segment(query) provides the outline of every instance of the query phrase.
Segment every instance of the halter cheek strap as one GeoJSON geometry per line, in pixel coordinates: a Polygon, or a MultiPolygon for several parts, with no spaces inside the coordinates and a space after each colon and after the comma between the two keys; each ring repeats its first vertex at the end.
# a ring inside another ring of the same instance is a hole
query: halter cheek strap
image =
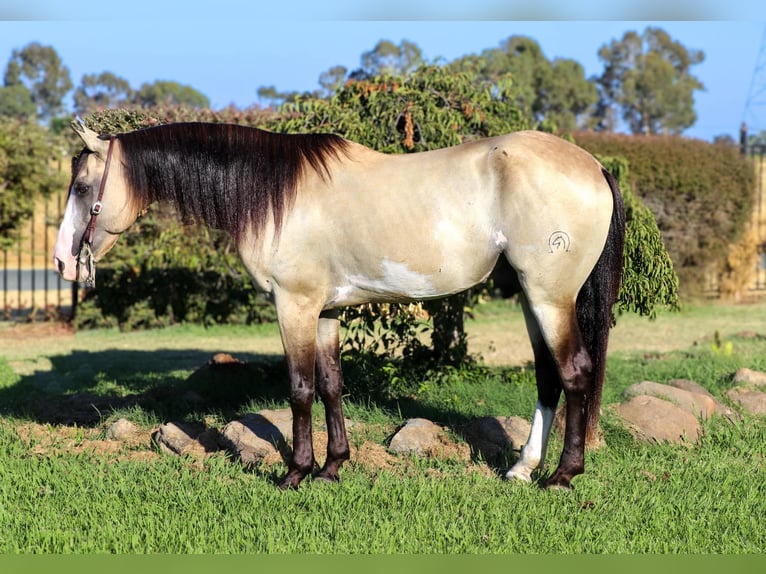
{"type": "Polygon", "coordinates": [[[97,216],[101,213],[103,207],[102,202],[104,192],[112,157],[113,144],[116,138],[110,138],[105,162],[105,166],[98,192],[97,198],[90,210],[91,218],[83,236],[83,243],[91,246],[93,238],[95,230],[97,216]]]}
{"type": "Polygon", "coordinates": [[[113,146],[115,139],[113,136],[109,141],[105,165],[96,200],[91,207],[90,211],[91,217],[82,238],[78,255],[78,260],[82,265],[87,265],[89,270],[88,277],[85,284],[89,287],[95,286],[95,262],[91,247],[95,232],[96,222],[98,215],[102,212],[103,206],[102,201],[109,170],[111,163],[113,146]]]}

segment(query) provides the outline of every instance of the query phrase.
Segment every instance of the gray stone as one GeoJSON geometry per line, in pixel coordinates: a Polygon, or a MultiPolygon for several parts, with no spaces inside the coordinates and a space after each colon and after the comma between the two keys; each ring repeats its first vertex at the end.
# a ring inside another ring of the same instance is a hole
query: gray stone
{"type": "Polygon", "coordinates": [[[133,423],[124,418],[120,418],[111,425],[107,430],[107,437],[112,440],[127,442],[134,439],[138,432],[138,427],[133,423]]]}
{"type": "Polygon", "coordinates": [[[255,464],[270,454],[287,451],[287,440],[292,438],[292,418],[287,416],[283,410],[277,411],[264,410],[258,413],[249,413],[238,419],[227,424],[222,431],[221,440],[221,445],[240,459],[244,464],[249,465],[255,464]]]}
{"type": "Polygon", "coordinates": [[[694,381],[686,379],[673,379],[667,382],[671,386],[695,393],[710,397],[713,401],[715,406],[715,413],[724,417],[732,422],[737,422],[742,420],[742,416],[733,409],[714,396],[706,389],[702,386],[694,381]]]}
{"type": "Polygon", "coordinates": [[[189,452],[202,449],[201,445],[197,439],[205,431],[205,427],[201,424],[187,423],[175,423],[171,422],[160,426],[153,436],[153,440],[159,447],[162,452],[173,454],[185,454],[189,452]]]}
{"type": "Polygon", "coordinates": [[[528,438],[531,425],[526,419],[516,416],[507,417],[497,416],[495,417],[484,417],[474,421],[465,427],[463,433],[464,437],[469,444],[473,453],[481,455],[484,460],[492,462],[509,448],[515,451],[520,451],[528,438]]]}
{"type": "Polygon", "coordinates": [[[754,386],[759,387],[766,386],[766,373],[761,372],[745,368],[741,368],[735,372],[734,383],[741,385],[754,386]]]}
{"type": "Polygon", "coordinates": [[[439,450],[441,444],[440,435],[442,431],[441,427],[426,419],[420,418],[408,419],[405,424],[393,437],[389,445],[389,451],[400,454],[414,454],[418,456],[427,456],[439,450]]]}
{"type": "Polygon", "coordinates": [[[710,418],[715,411],[715,404],[711,397],[679,388],[650,381],[643,381],[643,382],[632,385],[625,390],[624,395],[626,398],[630,398],[642,395],[646,395],[651,396],[669,401],[684,409],[693,415],[706,419],[710,418]]]}
{"type": "Polygon", "coordinates": [[[668,401],[649,395],[637,395],[625,402],[614,406],[614,412],[627,423],[627,428],[635,438],[649,442],[668,442],[680,444],[696,441],[699,437],[701,429],[698,419],[691,412],[668,401]]]}
{"type": "Polygon", "coordinates": [[[753,390],[742,387],[736,387],[729,390],[725,393],[728,398],[734,402],[740,405],[743,410],[752,415],[766,415],[766,393],[757,390],[753,390]]]}

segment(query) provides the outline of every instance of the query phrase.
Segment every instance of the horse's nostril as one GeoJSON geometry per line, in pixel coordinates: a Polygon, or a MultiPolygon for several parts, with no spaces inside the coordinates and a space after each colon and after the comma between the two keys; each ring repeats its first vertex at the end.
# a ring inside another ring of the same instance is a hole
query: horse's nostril
{"type": "Polygon", "coordinates": [[[56,265],[59,273],[62,275],[65,269],[65,265],[64,261],[60,260],[61,259],[56,258],[56,265]]]}

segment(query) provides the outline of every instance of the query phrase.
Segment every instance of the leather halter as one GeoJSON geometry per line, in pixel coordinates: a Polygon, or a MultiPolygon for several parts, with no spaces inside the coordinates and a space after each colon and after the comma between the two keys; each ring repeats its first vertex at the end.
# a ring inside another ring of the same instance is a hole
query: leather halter
{"type": "MultiPolygon", "coordinates": [[[[88,266],[89,270],[89,275],[86,281],[86,286],[91,287],[95,286],[95,263],[91,248],[95,232],[96,222],[98,215],[102,212],[103,206],[102,201],[106,183],[111,163],[113,147],[115,137],[110,137],[105,164],[105,165],[96,200],[91,207],[90,211],[91,217],[82,238],[77,258],[79,263],[88,266]]],[[[78,264],[78,276],[80,268],[78,264]]]]}

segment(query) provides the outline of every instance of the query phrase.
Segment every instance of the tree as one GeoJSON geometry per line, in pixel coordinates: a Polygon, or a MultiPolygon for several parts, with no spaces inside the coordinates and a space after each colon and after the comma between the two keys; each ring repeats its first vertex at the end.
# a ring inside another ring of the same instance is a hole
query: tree
{"type": "Polygon", "coordinates": [[[690,73],[690,68],[704,60],[704,52],[697,50],[690,50],[672,38],[660,28],[648,27],[641,35],[634,31],[626,32],[620,41],[615,40],[602,46],[598,53],[600,59],[605,65],[604,72],[597,78],[601,99],[598,118],[602,129],[613,130],[616,126],[616,119],[613,115],[617,110],[633,134],[679,134],[695,123],[697,117],[694,108],[694,92],[705,88],[701,82],[690,73]]]}
{"type": "Polygon", "coordinates": [[[87,74],[82,77],[81,85],[75,91],[74,96],[75,110],[82,115],[99,109],[114,108],[128,104],[134,96],[128,81],[109,72],[105,71],[99,74],[87,74]]]}
{"type": "Polygon", "coordinates": [[[143,107],[164,106],[186,106],[194,108],[210,108],[210,102],[207,97],[192,87],[173,81],[158,80],[152,83],[144,83],[135,94],[135,102],[143,107]]]}
{"type": "Polygon", "coordinates": [[[514,101],[526,117],[538,125],[545,125],[547,129],[568,132],[585,125],[598,98],[596,87],[585,78],[583,67],[574,60],[564,59],[548,60],[536,40],[522,36],[510,36],[499,47],[485,50],[479,55],[467,55],[447,65],[449,69],[474,74],[479,82],[490,90],[504,89],[513,94],[514,101]]]}
{"type": "Polygon", "coordinates": [[[323,90],[323,94],[325,97],[329,97],[337,91],[343,84],[349,71],[345,66],[337,65],[320,74],[319,83],[323,90]]]}
{"type": "MultiPolygon", "coordinates": [[[[36,110],[37,117],[42,120],[48,121],[64,110],[63,100],[65,96],[72,88],[72,84],[68,68],[63,65],[61,60],[54,48],[50,46],[44,46],[34,41],[20,50],[14,50],[5,72],[4,82],[5,88],[17,88],[21,85],[29,91],[36,110]]],[[[16,91],[17,97],[21,93],[16,91]]]]}
{"type": "Polygon", "coordinates": [[[35,200],[65,186],[64,176],[57,170],[48,168],[53,154],[53,147],[48,138],[48,133],[33,120],[22,120],[11,118],[0,118],[0,248],[7,248],[17,240],[20,226],[31,216],[35,200]]]}
{"type": "Polygon", "coordinates": [[[21,84],[12,86],[0,87],[0,116],[20,119],[36,117],[37,110],[29,90],[21,84]]]}
{"type": "Polygon", "coordinates": [[[404,39],[397,45],[388,40],[380,40],[372,50],[363,53],[360,58],[361,68],[351,74],[356,79],[361,79],[384,75],[408,76],[425,62],[420,48],[414,43],[404,39]]]}

